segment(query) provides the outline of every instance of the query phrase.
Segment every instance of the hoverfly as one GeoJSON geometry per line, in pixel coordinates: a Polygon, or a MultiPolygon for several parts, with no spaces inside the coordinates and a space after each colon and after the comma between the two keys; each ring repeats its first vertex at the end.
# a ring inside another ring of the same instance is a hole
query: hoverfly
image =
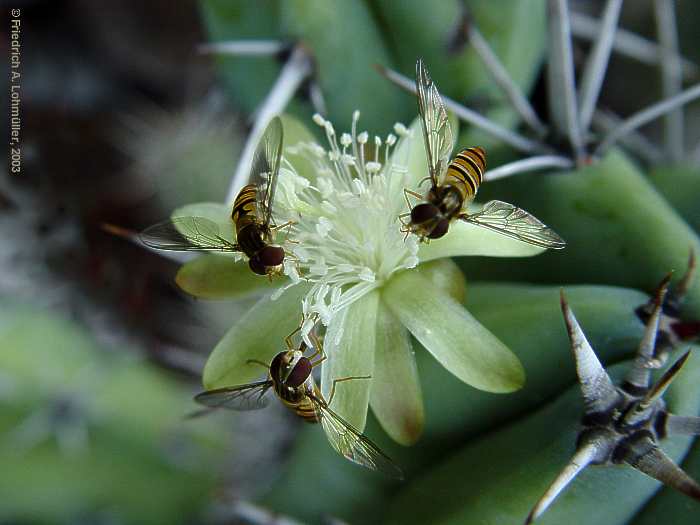
{"type": "Polygon", "coordinates": [[[487,202],[481,211],[470,213],[465,211],[465,205],[473,200],[482,181],[486,165],[485,151],[480,147],[464,148],[450,162],[450,156],[453,146],[453,136],[447,113],[439,93],[421,59],[416,63],[416,82],[418,106],[424,138],[431,186],[426,197],[405,188],[406,201],[410,195],[424,201],[411,208],[409,223],[404,225],[403,232],[417,234],[421,240],[440,238],[446,234],[450,225],[454,220],[459,219],[541,247],[559,249],[565,247],[565,242],[552,230],[529,213],[508,203],[495,200],[487,202]]]}
{"type": "Polygon", "coordinates": [[[326,359],[319,338],[312,333],[308,334],[315,351],[307,357],[303,354],[309,349],[303,339],[298,348],[293,347],[292,336],[302,328],[300,327],[284,339],[288,350],[279,353],[273,358],[269,366],[259,361],[251,361],[265,366],[269,371],[265,380],[242,385],[220,388],[203,392],[195,396],[194,400],[206,407],[205,412],[219,408],[243,411],[259,409],[267,406],[270,397],[265,395],[272,389],[284,405],[305,421],[311,423],[320,423],[332,447],[345,458],[364,467],[381,472],[393,478],[403,479],[402,470],[372,442],[330,408],[334,396],[337,383],[357,379],[369,379],[369,376],[334,379],[328,400],[325,399],[313,378],[312,370],[326,359]]]}
{"type": "Polygon", "coordinates": [[[285,252],[282,247],[273,243],[273,232],[287,226],[292,223],[275,226],[272,217],[272,208],[281,159],[283,140],[283,130],[280,118],[275,117],[267,127],[255,151],[250,173],[250,183],[241,189],[234,202],[231,217],[236,233],[236,242],[229,241],[222,233],[218,224],[204,217],[179,217],[156,224],[147,228],[140,233],[140,238],[147,246],[163,250],[241,252],[247,256],[250,269],[256,274],[272,276],[282,273],[285,252]]]}

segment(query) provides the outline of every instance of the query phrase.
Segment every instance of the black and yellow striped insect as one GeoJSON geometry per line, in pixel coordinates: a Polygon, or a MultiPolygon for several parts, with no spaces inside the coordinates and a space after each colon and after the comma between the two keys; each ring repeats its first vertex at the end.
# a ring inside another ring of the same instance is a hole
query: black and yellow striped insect
{"type": "Polygon", "coordinates": [[[271,389],[285,406],[305,421],[311,423],[320,423],[332,447],[345,458],[364,467],[381,472],[391,477],[401,479],[404,475],[399,467],[373,443],[330,408],[335,392],[336,384],[344,381],[366,379],[370,377],[347,377],[334,380],[327,402],[314,380],[312,370],[326,359],[321,342],[313,333],[309,334],[313,347],[313,353],[308,356],[303,355],[309,349],[303,340],[297,349],[292,345],[292,337],[300,328],[285,338],[287,350],[279,353],[273,358],[269,366],[261,361],[252,361],[268,368],[267,379],[252,383],[206,391],[195,396],[194,400],[208,408],[204,411],[220,408],[242,411],[259,409],[268,405],[269,396],[265,396],[271,389]]]}
{"type": "Polygon", "coordinates": [[[283,141],[283,129],[280,117],[275,117],[267,127],[255,151],[250,173],[250,183],[241,189],[234,202],[231,217],[236,236],[233,242],[215,221],[202,217],[178,217],[151,226],[140,233],[140,238],[145,245],[159,249],[181,251],[201,251],[242,252],[247,256],[250,269],[257,274],[272,276],[282,273],[285,250],[280,246],[274,243],[273,232],[291,224],[275,225],[272,216],[275,190],[280,166],[283,141]]]}
{"type": "Polygon", "coordinates": [[[469,213],[465,210],[466,205],[473,200],[483,179],[486,166],[486,153],[481,147],[464,148],[450,162],[450,157],[453,147],[453,135],[447,113],[438,90],[432,81],[423,62],[419,59],[416,65],[416,83],[418,106],[424,138],[431,187],[425,196],[407,189],[403,190],[410,208],[410,221],[404,225],[403,232],[417,234],[421,240],[440,238],[445,235],[453,221],[459,219],[541,247],[559,249],[565,247],[565,242],[551,229],[527,212],[509,203],[493,200],[486,203],[480,211],[469,213]],[[411,207],[409,196],[417,198],[424,202],[411,207]]]}

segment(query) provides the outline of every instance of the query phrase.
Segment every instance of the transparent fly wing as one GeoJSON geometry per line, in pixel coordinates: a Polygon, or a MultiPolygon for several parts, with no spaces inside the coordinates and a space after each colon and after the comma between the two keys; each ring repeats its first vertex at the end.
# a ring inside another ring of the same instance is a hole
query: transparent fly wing
{"type": "Polygon", "coordinates": [[[467,222],[481,226],[530,244],[550,249],[563,249],[567,243],[554,231],[529,213],[509,203],[494,200],[486,203],[481,211],[473,214],[462,214],[459,218],[467,222]]]}
{"type": "Polygon", "coordinates": [[[345,458],[357,464],[382,473],[392,478],[403,479],[403,471],[373,443],[328,407],[325,401],[317,395],[309,395],[314,405],[318,417],[332,447],[345,458]]]}
{"type": "Polygon", "coordinates": [[[418,106],[423,131],[430,178],[433,186],[438,186],[442,183],[448,166],[453,145],[453,136],[447,113],[438,90],[431,79],[423,61],[419,59],[416,65],[416,82],[418,106]]]}
{"type": "Polygon", "coordinates": [[[254,153],[249,180],[251,184],[256,184],[258,199],[257,206],[258,218],[261,224],[267,227],[271,224],[274,199],[281,159],[283,140],[283,127],[279,117],[275,117],[268,125],[254,153]]]}
{"type": "Polygon", "coordinates": [[[223,236],[218,225],[211,220],[201,217],[179,217],[158,223],[147,228],[139,234],[141,241],[149,247],[165,250],[184,251],[218,251],[231,252],[240,251],[238,245],[230,241],[223,236]]]}
{"type": "Polygon", "coordinates": [[[222,408],[240,411],[246,411],[259,409],[267,406],[269,399],[264,397],[273,384],[271,380],[267,380],[233,387],[226,387],[203,392],[195,396],[194,400],[210,409],[222,408]]]}

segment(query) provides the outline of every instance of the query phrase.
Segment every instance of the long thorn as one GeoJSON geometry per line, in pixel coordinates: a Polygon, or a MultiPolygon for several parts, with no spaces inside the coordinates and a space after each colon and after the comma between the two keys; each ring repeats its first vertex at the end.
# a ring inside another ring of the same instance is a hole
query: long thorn
{"type": "Polygon", "coordinates": [[[484,181],[491,181],[507,177],[524,172],[530,172],[545,169],[570,169],[575,166],[574,162],[568,157],[553,155],[546,155],[542,156],[536,156],[508,163],[491,170],[484,173],[484,181]]]}
{"type": "MultiPolygon", "coordinates": [[[[540,142],[529,139],[498,124],[470,109],[443,95],[442,98],[446,108],[452,111],[461,119],[496,137],[520,151],[527,153],[551,153],[551,148],[540,142]]],[[[380,65],[375,65],[376,69],[386,78],[401,88],[415,95],[416,93],[415,81],[407,77],[385,67],[380,65]]]]}
{"type": "Polygon", "coordinates": [[[567,137],[577,159],[583,158],[584,149],[583,140],[577,105],[568,7],[566,0],[547,0],[547,13],[549,25],[549,53],[547,66],[549,106],[557,132],[561,135],[567,137]]]}
{"type": "Polygon", "coordinates": [[[681,301],[685,296],[692,283],[696,270],[696,258],[694,249],[691,247],[686,271],[681,279],[678,283],[673,292],[676,300],[681,301]]]}
{"type": "Polygon", "coordinates": [[[700,84],[697,84],[692,87],[685,90],[676,96],[656,103],[634,114],[628,118],[619,126],[614,130],[607,134],[595,150],[594,155],[601,156],[613,145],[628,133],[669,112],[700,97],[700,84]]]}
{"type": "Polygon", "coordinates": [[[690,355],[690,351],[687,351],[669,368],[640,402],[640,407],[645,408],[650,406],[664,394],[684,365],[690,355]]]}
{"type": "Polygon", "coordinates": [[[587,466],[595,459],[599,452],[599,445],[595,442],[589,442],[578,449],[570,461],[558,475],[532,509],[525,522],[526,525],[530,524],[544,513],[554,500],[561,492],[576,476],[582,470],[587,466]]]}
{"type": "Polygon", "coordinates": [[[633,365],[626,377],[626,382],[640,388],[648,388],[651,371],[649,364],[653,358],[662,310],[664,301],[672,274],[668,274],[657,289],[653,304],[654,308],[646,324],[644,335],[638,349],[637,355],[633,365]]]}
{"type": "Polygon", "coordinates": [[[202,44],[197,47],[198,52],[204,54],[216,54],[240,56],[264,56],[275,55],[281,52],[289,46],[283,42],[271,40],[238,40],[234,41],[227,41],[202,44]]]}
{"type": "Polygon", "coordinates": [[[647,475],[658,480],[667,485],[695,499],[700,500],[700,486],[679,467],[657,446],[647,437],[647,442],[640,443],[641,446],[649,447],[646,451],[627,460],[630,465],[647,475]]]}
{"type": "Polygon", "coordinates": [[[599,32],[588,60],[584,68],[579,95],[581,128],[584,135],[589,128],[604,78],[612,48],[620,11],[622,4],[622,0],[608,0],[605,6],[599,32]]]}
{"type": "Polygon", "coordinates": [[[670,413],[667,417],[665,431],[670,435],[700,435],[700,417],[694,416],[678,416],[670,413]]]}
{"type": "Polygon", "coordinates": [[[470,20],[468,24],[468,35],[469,41],[490,74],[496,83],[506,96],[523,121],[540,137],[546,135],[547,129],[538,116],[518,85],[511,77],[497,56],[493,51],[486,40],[479,31],[474,22],[470,20]]]}
{"type": "MultiPolygon", "coordinates": [[[[632,131],[620,139],[620,143],[643,160],[652,165],[659,164],[664,160],[664,155],[661,149],[640,133],[632,131]]],[[[608,111],[595,110],[593,117],[593,124],[596,129],[602,131],[603,134],[607,134],[621,124],[622,118],[608,111]]]]}
{"type": "MultiPolygon", "coordinates": [[[[618,27],[613,41],[613,50],[618,53],[649,65],[655,66],[659,64],[660,56],[660,50],[657,44],[638,35],[618,27]]],[[[588,40],[594,40],[598,38],[601,24],[597,19],[581,13],[571,12],[570,17],[572,34],[576,37],[588,40]]],[[[696,78],[700,72],[698,66],[691,61],[682,57],[678,57],[682,65],[684,77],[688,79],[696,78]]]]}
{"type": "Polygon", "coordinates": [[[294,49],[289,59],[283,67],[274,85],[263,102],[257,110],[253,125],[240,157],[236,170],[230,184],[225,203],[231,204],[240,190],[248,181],[250,168],[255,150],[267,125],[275,115],[282,113],[285,108],[290,101],[301,84],[312,73],[312,60],[304,46],[298,45],[294,49]]]}
{"type": "MultiPolygon", "coordinates": [[[[655,0],[654,4],[660,50],[660,61],[663,91],[663,98],[670,98],[675,96],[682,91],[682,69],[678,52],[678,31],[677,31],[674,0],[655,0]]],[[[670,159],[677,163],[684,159],[684,124],[683,111],[681,107],[668,113],[664,118],[664,138],[666,151],[670,159]]]]}
{"type": "Polygon", "coordinates": [[[577,373],[584,400],[585,412],[589,413],[602,412],[606,410],[618,399],[619,395],[609,376],[598,359],[594,351],[587,340],[578,322],[569,307],[562,289],[560,300],[570,341],[576,364],[577,373]]]}

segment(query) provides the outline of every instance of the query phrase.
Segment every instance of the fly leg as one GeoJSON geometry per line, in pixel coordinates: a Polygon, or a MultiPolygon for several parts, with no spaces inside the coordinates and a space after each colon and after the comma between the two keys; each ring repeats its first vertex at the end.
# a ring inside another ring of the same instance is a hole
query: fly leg
{"type": "Polygon", "coordinates": [[[334,397],[336,388],[336,384],[339,383],[352,380],[357,380],[362,379],[367,380],[373,378],[370,374],[369,376],[352,376],[336,379],[333,380],[331,391],[329,397],[327,404],[330,406],[334,397]]]}
{"type": "Polygon", "coordinates": [[[246,364],[250,365],[251,364],[257,364],[262,366],[269,370],[269,365],[261,361],[254,359],[248,359],[247,361],[246,359],[246,364]]]}

